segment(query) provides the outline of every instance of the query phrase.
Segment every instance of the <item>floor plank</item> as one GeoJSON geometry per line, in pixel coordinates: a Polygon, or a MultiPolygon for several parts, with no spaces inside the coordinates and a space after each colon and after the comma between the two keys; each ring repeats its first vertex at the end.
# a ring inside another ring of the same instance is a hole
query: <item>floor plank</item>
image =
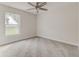
{"type": "Polygon", "coordinates": [[[78,57],[79,56],[79,52],[78,47],[70,45],[69,45],[62,43],[51,40],[46,39],[42,38],[32,38],[34,39],[30,39],[21,41],[11,44],[5,46],[1,46],[0,49],[0,57],[78,57]]]}

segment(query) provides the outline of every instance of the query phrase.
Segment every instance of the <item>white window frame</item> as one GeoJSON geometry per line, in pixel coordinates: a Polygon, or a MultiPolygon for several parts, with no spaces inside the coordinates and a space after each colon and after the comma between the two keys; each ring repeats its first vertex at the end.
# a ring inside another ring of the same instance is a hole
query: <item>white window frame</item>
{"type": "Polygon", "coordinates": [[[18,33],[9,35],[6,34],[6,23],[5,26],[5,36],[9,36],[18,35],[20,34],[20,26],[21,16],[20,15],[15,13],[9,12],[6,12],[5,15],[5,22],[6,20],[6,15],[9,13],[10,14],[17,15],[19,20],[18,19],[18,24],[17,28],[19,28],[15,30],[18,30],[18,33]]]}

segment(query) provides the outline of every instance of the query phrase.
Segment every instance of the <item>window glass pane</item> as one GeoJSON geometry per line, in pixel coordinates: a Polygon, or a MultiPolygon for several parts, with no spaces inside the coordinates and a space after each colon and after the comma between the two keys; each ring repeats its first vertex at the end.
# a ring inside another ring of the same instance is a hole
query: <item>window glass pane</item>
{"type": "Polygon", "coordinates": [[[8,35],[12,35],[19,34],[19,30],[20,20],[20,15],[11,13],[6,13],[5,16],[5,34],[8,35]]]}

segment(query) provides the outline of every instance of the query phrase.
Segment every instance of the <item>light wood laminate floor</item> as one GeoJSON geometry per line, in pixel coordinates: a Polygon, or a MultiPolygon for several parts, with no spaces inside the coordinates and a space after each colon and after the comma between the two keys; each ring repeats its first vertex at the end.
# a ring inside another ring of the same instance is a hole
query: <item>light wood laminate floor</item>
{"type": "Polygon", "coordinates": [[[1,46],[0,49],[0,56],[3,57],[74,57],[79,56],[78,53],[79,55],[78,47],[70,45],[64,44],[65,43],[60,43],[55,41],[42,38],[32,38],[34,39],[29,39],[25,40],[10,44],[5,46],[1,46]]]}

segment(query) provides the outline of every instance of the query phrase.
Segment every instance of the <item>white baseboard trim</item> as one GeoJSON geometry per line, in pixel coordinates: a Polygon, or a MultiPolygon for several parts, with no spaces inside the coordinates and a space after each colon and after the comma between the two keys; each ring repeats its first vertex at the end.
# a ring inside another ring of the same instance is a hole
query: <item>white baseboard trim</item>
{"type": "Polygon", "coordinates": [[[51,40],[55,41],[66,44],[75,46],[79,47],[79,45],[77,44],[75,44],[68,42],[57,40],[52,39],[44,36],[32,36],[34,37],[25,38],[27,39],[22,39],[11,42],[5,43],[6,44],[1,44],[0,46],[2,46],[14,43],[25,40],[35,38],[42,38],[51,40]]]}
{"type": "Polygon", "coordinates": [[[9,45],[10,44],[18,42],[25,40],[32,39],[33,38],[37,38],[37,36],[32,36],[34,37],[29,37],[25,39],[21,39],[14,41],[1,44],[0,45],[1,46],[9,45]]]}
{"type": "Polygon", "coordinates": [[[59,40],[55,40],[44,36],[38,36],[38,37],[47,39],[55,41],[66,44],[79,47],[79,45],[77,44],[76,44],[69,42],[59,40]]]}

